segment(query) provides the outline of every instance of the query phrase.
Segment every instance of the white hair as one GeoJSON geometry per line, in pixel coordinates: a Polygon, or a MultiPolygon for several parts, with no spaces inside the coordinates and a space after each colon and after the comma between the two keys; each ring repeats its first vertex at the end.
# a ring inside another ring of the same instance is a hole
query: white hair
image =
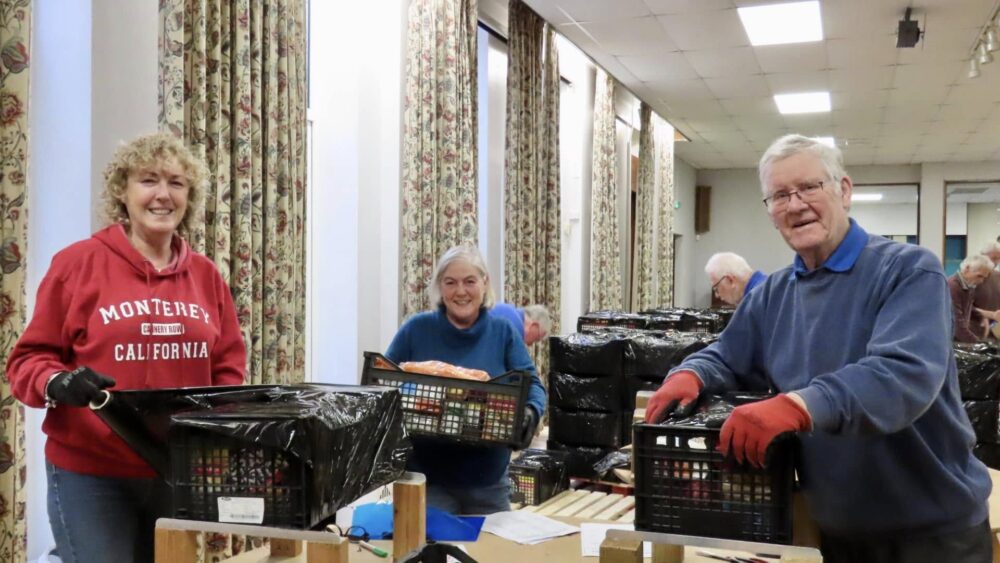
{"type": "Polygon", "coordinates": [[[960,264],[960,270],[963,272],[968,272],[976,270],[990,272],[994,266],[991,260],[982,254],[977,254],[966,257],[960,264]]]}
{"type": "Polygon", "coordinates": [[[538,323],[541,330],[544,334],[548,335],[551,331],[552,323],[550,314],[547,308],[539,304],[534,304],[524,307],[525,318],[532,320],[538,323]]]}
{"type": "Polygon", "coordinates": [[[989,254],[1000,254],[1000,242],[989,242],[981,249],[980,254],[986,255],[989,254]]]}
{"type": "Polygon", "coordinates": [[[847,175],[843,163],[843,156],[840,150],[820,142],[815,139],[796,134],[790,134],[781,137],[774,141],[765,152],[761,158],[758,166],[761,188],[764,195],[768,195],[767,178],[771,165],[776,162],[803,152],[809,153],[817,157],[822,163],[830,179],[834,185],[835,193],[841,194],[840,180],[847,175]]]}
{"type": "Polygon", "coordinates": [[[492,307],[495,301],[494,293],[489,280],[489,274],[484,261],[477,247],[470,245],[460,245],[449,249],[442,255],[437,264],[430,284],[428,288],[428,296],[433,307],[439,307],[443,304],[440,286],[445,272],[450,265],[459,261],[467,263],[475,268],[482,277],[485,285],[485,289],[482,306],[486,308],[492,307]]]}
{"type": "Polygon", "coordinates": [[[753,272],[753,270],[744,258],[732,252],[721,252],[712,255],[707,262],[705,267],[705,271],[708,276],[717,280],[727,275],[733,276],[742,279],[749,279],[753,272]]]}

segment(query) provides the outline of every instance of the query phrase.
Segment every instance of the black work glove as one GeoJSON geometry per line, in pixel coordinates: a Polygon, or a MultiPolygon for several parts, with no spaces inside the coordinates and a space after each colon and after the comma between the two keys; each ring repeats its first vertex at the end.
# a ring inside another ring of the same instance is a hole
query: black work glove
{"type": "Polygon", "coordinates": [[[522,433],[519,440],[518,449],[524,449],[529,446],[533,438],[539,422],[539,418],[534,408],[526,406],[524,410],[522,433]]]}
{"type": "Polygon", "coordinates": [[[80,407],[87,406],[91,401],[100,398],[102,389],[116,385],[116,381],[112,378],[100,374],[82,365],[71,372],[62,372],[55,376],[48,384],[46,388],[46,396],[59,404],[80,407]]]}

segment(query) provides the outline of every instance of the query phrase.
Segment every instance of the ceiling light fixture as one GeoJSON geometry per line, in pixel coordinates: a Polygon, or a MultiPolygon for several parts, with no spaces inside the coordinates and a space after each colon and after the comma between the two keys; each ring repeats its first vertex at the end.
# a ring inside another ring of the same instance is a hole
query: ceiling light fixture
{"type": "Polygon", "coordinates": [[[788,94],[777,94],[773,96],[778,109],[781,114],[793,114],[823,112],[829,112],[831,109],[831,105],[829,92],[824,91],[822,92],[815,92],[788,94]]]}
{"type": "Polygon", "coordinates": [[[752,46],[772,45],[820,41],[824,40],[819,0],[741,7],[737,11],[752,46]]]}
{"type": "Polygon", "coordinates": [[[852,202],[869,202],[880,201],[884,198],[882,193],[853,193],[851,197],[852,202]]]}
{"type": "Polygon", "coordinates": [[[1000,50],[1000,38],[997,27],[997,18],[1000,13],[1000,2],[994,8],[987,20],[980,28],[969,50],[969,67],[967,73],[968,79],[974,79],[980,76],[981,72],[980,66],[992,62],[993,58],[992,52],[1000,50]]]}

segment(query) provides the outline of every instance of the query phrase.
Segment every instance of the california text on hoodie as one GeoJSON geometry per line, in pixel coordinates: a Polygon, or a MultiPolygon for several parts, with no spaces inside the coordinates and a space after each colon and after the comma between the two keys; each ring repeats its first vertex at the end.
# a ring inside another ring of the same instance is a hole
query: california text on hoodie
{"type": "MultiPolygon", "coordinates": [[[[158,272],[131,244],[122,225],[115,224],[57,253],[39,287],[33,317],[9,356],[6,371],[15,397],[30,407],[43,407],[45,387],[51,374],[85,366],[116,379],[115,390],[242,384],[245,369],[246,353],[229,288],[210,259],[192,251],[183,239],[175,235],[173,242],[174,265],[158,272]]],[[[78,473],[118,478],[153,478],[156,473],[89,409],[58,405],[47,411],[42,430],[47,434],[46,457],[55,466],[78,473]]]]}

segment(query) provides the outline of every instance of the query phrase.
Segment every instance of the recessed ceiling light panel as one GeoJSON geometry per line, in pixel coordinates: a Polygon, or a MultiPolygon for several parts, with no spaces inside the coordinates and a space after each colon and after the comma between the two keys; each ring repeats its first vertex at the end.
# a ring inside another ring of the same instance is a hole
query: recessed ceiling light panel
{"type": "Polygon", "coordinates": [[[829,92],[812,92],[789,94],[778,94],[774,95],[775,102],[780,113],[785,114],[813,113],[818,112],[829,112],[831,109],[831,104],[829,92]]]}
{"type": "Polygon", "coordinates": [[[807,1],[754,6],[738,8],[738,13],[751,44],[755,46],[811,42],[824,40],[819,1],[807,1]]]}

